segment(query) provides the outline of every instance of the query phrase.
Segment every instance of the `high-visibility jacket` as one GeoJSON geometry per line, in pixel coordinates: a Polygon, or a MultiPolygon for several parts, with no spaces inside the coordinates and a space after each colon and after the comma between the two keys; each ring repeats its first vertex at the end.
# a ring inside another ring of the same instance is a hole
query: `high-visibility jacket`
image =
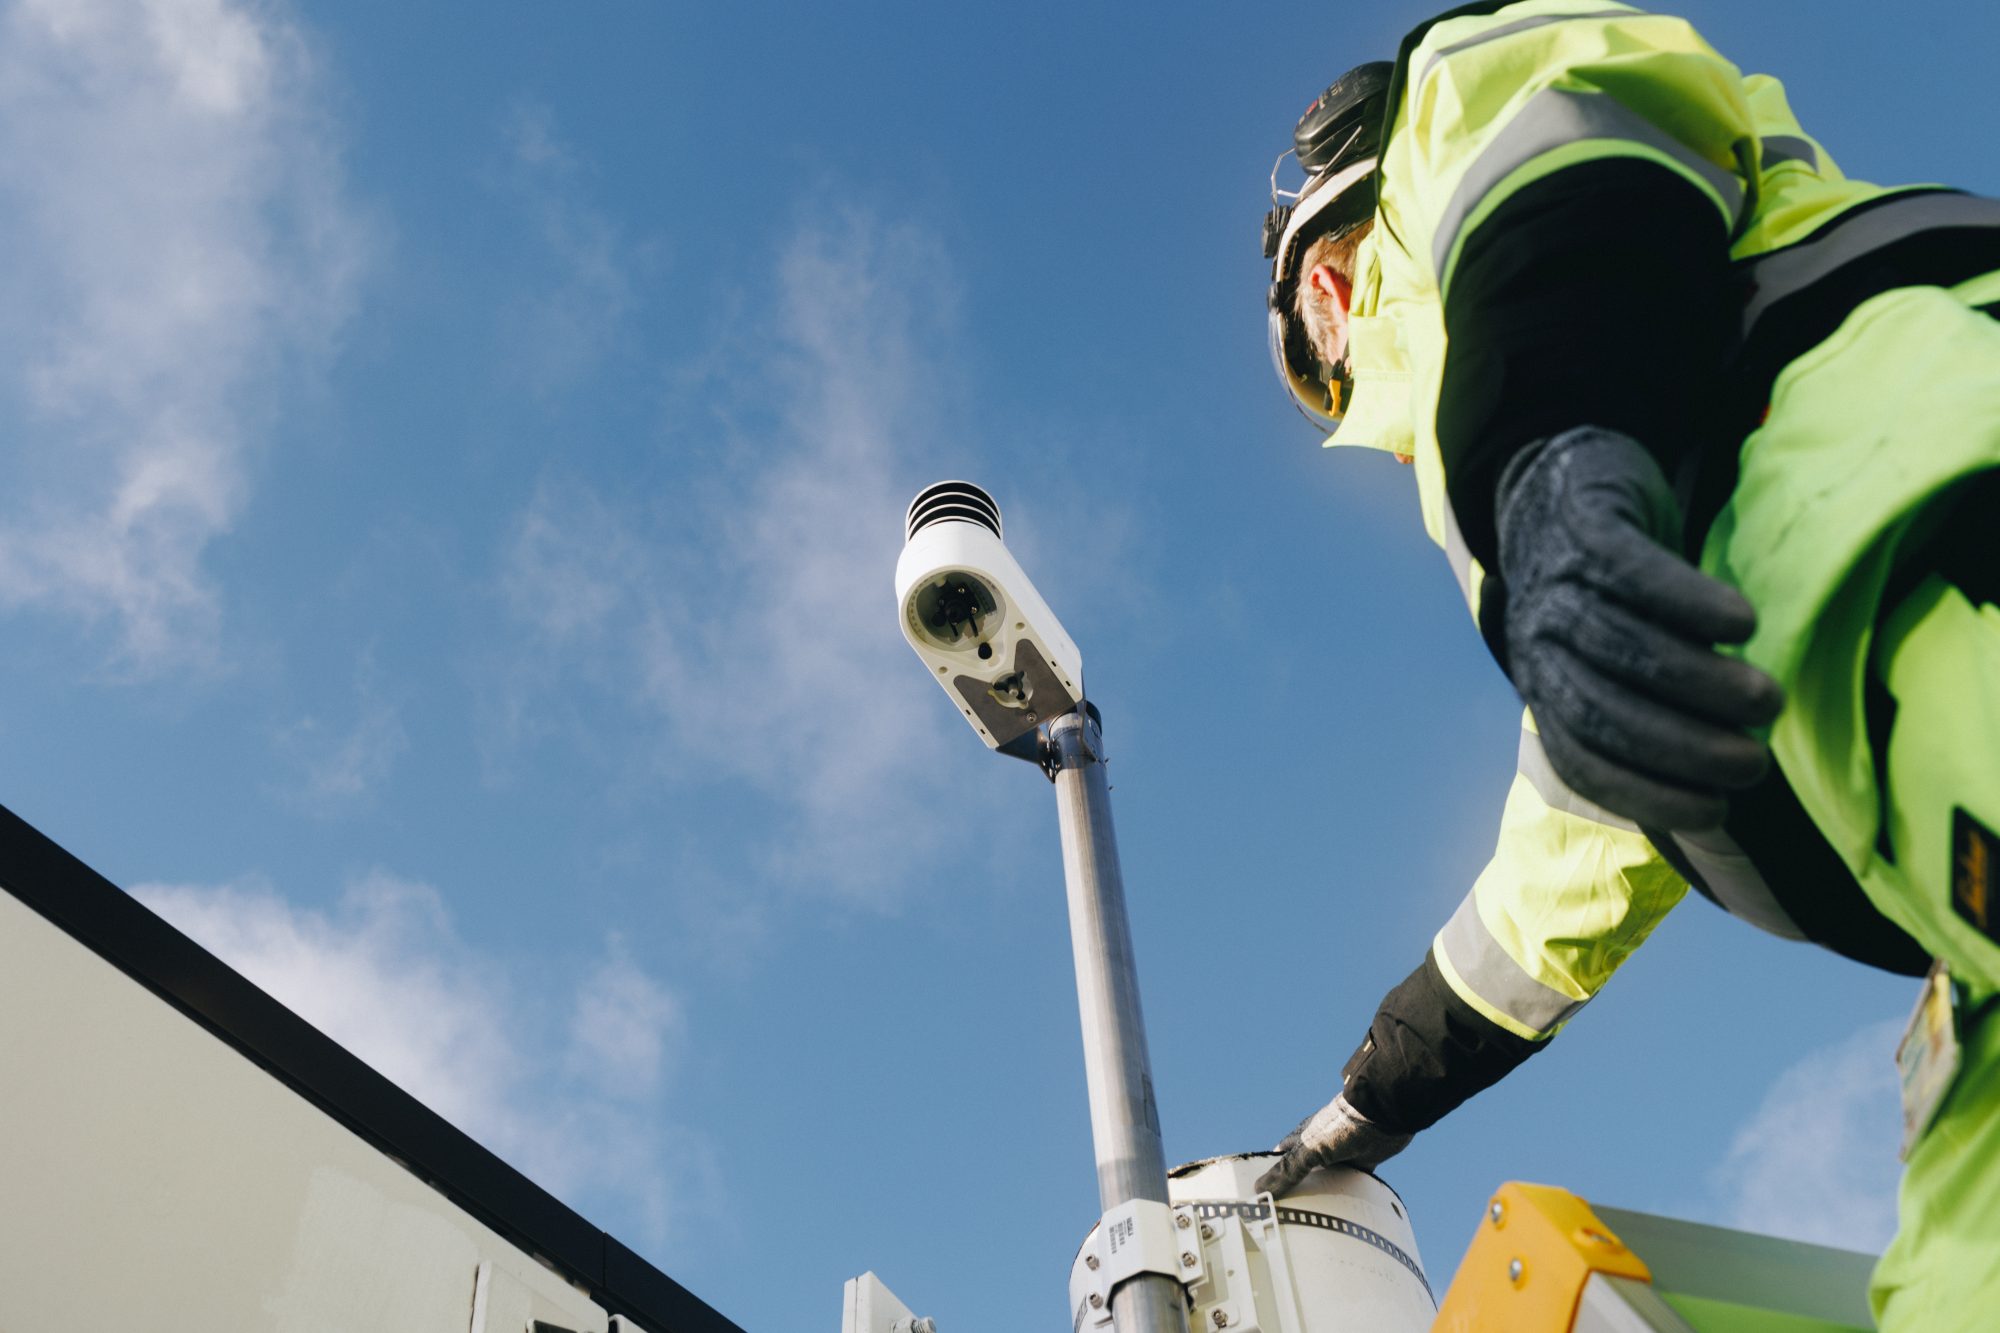
{"type": "MultiPolygon", "coordinates": [[[[1740,73],[1682,20],[1596,0],[1471,4],[1420,27],[1402,45],[1390,98],[1375,228],[1358,252],[1349,347],[1354,390],[1333,443],[1413,454],[1424,523],[1449,558],[1478,625],[1504,666],[1505,591],[1497,578],[1492,489],[1507,459],[1533,440],[1582,423],[1625,430],[1657,453],[1687,510],[1690,559],[1735,487],[1737,449],[1769,403],[1772,380],[1868,297],[1896,287],[1951,284],[2000,267],[2000,205],[1936,186],[1888,189],[1847,179],[1795,119],[1775,78],[1740,73]]],[[[1492,859],[1410,978],[1390,993],[1346,1072],[1348,1098],[1392,1130],[1420,1130],[1525,1059],[1593,996],[1692,884],[1727,909],[1771,931],[1903,973],[1921,973],[1930,955],[1874,906],[1778,772],[1737,802],[1726,828],[1695,834],[1648,833],[1569,791],[1544,756],[1531,718],[1524,718],[1519,762],[1492,859]]]]}

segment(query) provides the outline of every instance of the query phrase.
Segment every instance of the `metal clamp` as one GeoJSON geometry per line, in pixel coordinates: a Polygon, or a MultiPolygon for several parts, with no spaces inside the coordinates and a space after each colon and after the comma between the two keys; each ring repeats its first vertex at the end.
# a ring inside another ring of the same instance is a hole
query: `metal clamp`
{"type": "Polygon", "coordinates": [[[1264,1190],[1255,1196],[1259,1217],[1256,1225],[1257,1243],[1266,1258],[1274,1297],[1278,1306],[1278,1315],[1282,1328],[1304,1328],[1284,1237],[1281,1231],[1278,1206],[1273,1193],[1264,1190]]]}
{"type": "Polygon", "coordinates": [[[1101,715],[1095,704],[1085,700],[1079,708],[1073,708],[1043,722],[1036,732],[1035,761],[1052,783],[1064,767],[1107,762],[1102,734],[1101,715]],[[1075,732],[1075,756],[1065,756],[1062,737],[1069,732],[1075,732]]]}
{"type": "Polygon", "coordinates": [[[1119,1284],[1144,1274],[1157,1274],[1181,1283],[1198,1276],[1201,1265],[1200,1245],[1180,1226],[1174,1209],[1162,1202],[1134,1198],[1103,1213],[1085,1260],[1088,1286],[1086,1296],[1089,1324],[1108,1324],[1112,1318],[1111,1295],[1119,1284]]]}

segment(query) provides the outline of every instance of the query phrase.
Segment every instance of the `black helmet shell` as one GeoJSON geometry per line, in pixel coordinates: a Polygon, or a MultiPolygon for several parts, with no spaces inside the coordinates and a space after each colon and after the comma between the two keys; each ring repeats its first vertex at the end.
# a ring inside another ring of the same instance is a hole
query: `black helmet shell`
{"type": "Polygon", "coordinates": [[[1378,153],[1385,105],[1394,70],[1393,62],[1379,61],[1362,64],[1341,75],[1311,104],[1295,126],[1294,147],[1298,161],[1308,175],[1316,176],[1378,153]]]}

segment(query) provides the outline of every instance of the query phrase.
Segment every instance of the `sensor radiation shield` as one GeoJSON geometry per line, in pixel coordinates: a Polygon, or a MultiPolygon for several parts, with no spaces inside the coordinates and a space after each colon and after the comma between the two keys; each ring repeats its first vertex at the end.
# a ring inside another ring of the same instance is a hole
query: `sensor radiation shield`
{"type": "Polygon", "coordinates": [[[932,675],[988,747],[1032,759],[1036,727],[1076,708],[1083,700],[1081,653],[1005,546],[998,508],[984,490],[967,482],[947,481],[928,487],[912,501],[906,522],[906,544],[897,563],[895,583],[903,634],[932,675]]]}

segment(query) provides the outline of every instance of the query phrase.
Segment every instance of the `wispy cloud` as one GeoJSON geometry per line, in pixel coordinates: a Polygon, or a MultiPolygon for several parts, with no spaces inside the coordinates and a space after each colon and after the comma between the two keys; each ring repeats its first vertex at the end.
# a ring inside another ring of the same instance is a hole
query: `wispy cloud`
{"type": "Polygon", "coordinates": [[[367,233],[344,196],[341,167],[307,36],[275,5],[223,0],[13,0],[0,9],[0,279],[9,295],[0,309],[0,408],[14,442],[0,479],[8,494],[0,518],[0,607],[37,607],[109,628],[114,660],[126,672],[213,661],[219,606],[203,553],[240,513],[249,488],[247,461],[285,373],[324,367],[351,304],[367,233]]]}
{"type": "Polygon", "coordinates": [[[679,1003],[632,960],[621,937],[608,940],[606,958],[578,987],[569,1028],[569,1063],[573,1076],[604,1091],[645,1098],[661,1095],[682,1026],[679,1003]]]}
{"type": "Polygon", "coordinates": [[[430,886],[378,871],[353,880],[329,913],[294,907],[268,885],[253,881],[221,886],[141,884],[135,896],[375,1068],[555,1193],[582,1202],[613,1202],[638,1219],[644,1243],[657,1250],[672,1227],[675,1203],[706,1168],[698,1142],[666,1121],[673,1066],[686,1041],[679,998],[639,966],[616,938],[563,996],[540,996],[508,982],[520,969],[459,939],[439,894],[430,886]],[[543,1003],[552,1001],[565,1018],[553,1020],[543,1003]]]}
{"type": "Polygon", "coordinates": [[[1892,1021],[1867,1026],[1845,1041],[1810,1054],[1783,1072],[1774,1082],[1760,1107],[1738,1132],[1712,1178],[1724,1222],[1734,1227],[1850,1249],[1879,1252],[1895,1232],[1900,1110],[1892,1052],[1902,1024],[1892,1021]]]}
{"type": "Polygon", "coordinates": [[[639,281],[656,266],[658,241],[632,239],[591,199],[582,165],[559,137],[551,112],[544,106],[524,103],[513,110],[507,129],[508,162],[501,186],[524,210],[544,253],[543,282],[511,305],[506,332],[510,362],[536,392],[550,393],[575,384],[615,348],[637,303],[639,281]]]}
{"type": "Polygon", "coordinates": [[[544,484],[520,518],[502,559],[501,588],[527,648],[508,715],[514,736],[535,735],[535,717],[562,706],[556,682],[590,681],[661,725],[675,753],[710,776],[749,784],[781,809],[763,868],[777,880],[879,904],[894,899],[906,874],[947,832],[930,807],[940,764],[979,748],[969,735],[955,751],[937,740],[950,712],[932,698],[897,631],[890,586],[904,506],[917,485],[965,469],[968,450],[947,422],[941,368],[953,363],[947,254],[926,231],[852,215],[801,230],[782,251],[760,305],[769,318],[751,322],[757,353],[705,389],[704,405],[747,405],[730,427],[678,423],[684,437],[712,428],[725,448],[723,469],[663,506],[623,500],[571,479],[544,484]]]}
{"type": "Polygon", "coordinates": [[[275,741],[280,755],[292,764],[298,775],[297,787],[286,795],[311,814],[330,815],[368,802],[389,778],[395,764],[409,745],[398,704],[387,695],[384,682],[371,654],[366,654],[356,671],[354,717],[344,726],[315,714],[301,717],[280,730],[275,741]]]}

